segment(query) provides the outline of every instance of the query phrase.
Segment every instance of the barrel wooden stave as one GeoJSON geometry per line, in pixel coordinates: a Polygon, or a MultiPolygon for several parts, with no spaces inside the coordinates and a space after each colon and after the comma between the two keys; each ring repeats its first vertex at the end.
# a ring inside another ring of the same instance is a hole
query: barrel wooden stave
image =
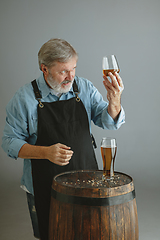
{"type": "Polygon", "coordinates": [[[102,207],[84,206],[73,204],[61,203],[53,198],[51,204],[52,208],[51,211],[55,213],[52,219],[51,226],[54,226],[54,228],[50,229],[50,240],[68,240],[66,239],[75,240],[79,240],[83,239],[90,240],[104,240],[108,239],[117,240],[138,240],[138,235],[137,212],[135,212],[136,206],[135,199],[127,203],[108,207],[102,207]]]}

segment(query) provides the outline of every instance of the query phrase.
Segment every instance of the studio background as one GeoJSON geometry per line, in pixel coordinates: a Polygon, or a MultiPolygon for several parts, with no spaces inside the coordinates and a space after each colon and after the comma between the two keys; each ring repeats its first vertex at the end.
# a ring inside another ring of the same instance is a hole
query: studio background
{"type": "MultiPolygon", "coordinates": [[[[160,209],[159,205],[160,191],[160,129],[159,125],[160,113],[160,96],[159,92],[160,86],[159,70],[160,60],[160,0],[154,0],[83,0],[27,0],[1,1],[0,16],[0,71],[1,75],[0,100],[0,136],[2,137],[5,121],[5,107],[9,101],[20,87],[38,77],[40,73],[38,66],[37,54],[42,44],[52,38],[62,38],[70,42],[75,48],[79,55],[76,75],[90,79],[106,100],[106,92],[103,86],[102,69],[102,56],[110,54],[116,54],[121,69],[120,74],[123,80],[125,87],[122,97],[122,102],[126,115],[126,123],[117,131],[106,131],[92,125],[92,130],[98,146],[96,153],[100,169],[102,169],[102,162],[100,152],[100,144],[102,137],[107,136],[116,137],[118,146],[115,166],[115,170],[123,172],[133,177],[136,190],[136,197],[138,212],[140,240],[160,240],[160,209]]],[[[19,188],[23,165],[23,159],[14,160],[8,157],[0,147],[0,239],[5,240],[33,239],[31,225],[24,191],[19,188]]]]}

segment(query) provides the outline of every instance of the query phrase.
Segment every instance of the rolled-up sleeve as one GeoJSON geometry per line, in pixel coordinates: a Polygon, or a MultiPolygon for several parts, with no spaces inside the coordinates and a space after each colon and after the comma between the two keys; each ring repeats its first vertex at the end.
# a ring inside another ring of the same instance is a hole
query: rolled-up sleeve
{"type": "Polygon", "coordinates": [[[6,119],[6,123],[3,134],[2,141],[2,147],[9,157],[16,159],[17,159],[19,151],[24,144],[26,143],[29,136],[28,129],[28,125],[26,119],[27,114],[26,113],[26,108],[24,107],[22,99],[16,94],[14,98],[10,101],[6,108],[6,115],[7,113],[6,119]]]}
{"type": "Polygon", "coordinates": [[[125,113],[123,108],[121,105],[121,111],[118,116],[116,120],[115,120],[109,115],[108,111],[108,107],[107,106],[105,110],[103,110],[101,118],[102,126],[105,129],[106,128],[110,130],[115,130],[120,128],[123,123],[124,125],[125,121],[125,113]]]}
{"type": "Polygon", "coordinates": [[[8,137],[3,136],[2,141],[2,147],[5,152],[6,152],[9,157],[16,159],[18,158],[18,155],[19,151],[24,144],[26,144],[26,141],[24,141],[20,139],[11,139],[8,137]]]}

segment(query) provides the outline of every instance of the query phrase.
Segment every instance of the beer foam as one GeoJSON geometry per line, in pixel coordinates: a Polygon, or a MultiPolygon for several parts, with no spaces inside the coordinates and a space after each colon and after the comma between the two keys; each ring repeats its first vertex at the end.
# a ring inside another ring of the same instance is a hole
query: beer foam
{"type": "Polygon", "coordinates": [[[104,145],[106,144],[100,146],[103,148],[113,148],[117,147],[115,143],[115,145],[104,145]]]}

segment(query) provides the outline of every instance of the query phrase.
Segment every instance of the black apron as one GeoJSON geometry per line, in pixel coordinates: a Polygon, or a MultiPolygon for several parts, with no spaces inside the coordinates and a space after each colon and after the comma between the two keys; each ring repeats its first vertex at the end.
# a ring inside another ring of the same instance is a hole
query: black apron
{"type": "Polygon", "coordinates": [[[48,160],[44,159],[37,159],[31,160],[32,166],[33,185],[35,197],[35,204],[37,212],[38,221],[41,240],[48,240],[49,214],[52,181],[54,176],[60,173],[73,170],[94,170],[98,169],[97,161],[96,160],[89,129],[89,125],[87,113],[85,108],[82,102],[78,96],[78,91],[77,86],[75,80],[73,84],[73,89],[76,96],[68,100],[64,100],[53,102],[41,102],[41,94],[36,83],[35,79],[32,83],[34,90],[36,99],[39,101],[38,108],[38,133],[37,140],[35,145],[42,146],[50,146],[54,144],[59,143],[69,146],[74,153],[68,165],[64,166],[60,166],[53,163],[48,160]]]}

